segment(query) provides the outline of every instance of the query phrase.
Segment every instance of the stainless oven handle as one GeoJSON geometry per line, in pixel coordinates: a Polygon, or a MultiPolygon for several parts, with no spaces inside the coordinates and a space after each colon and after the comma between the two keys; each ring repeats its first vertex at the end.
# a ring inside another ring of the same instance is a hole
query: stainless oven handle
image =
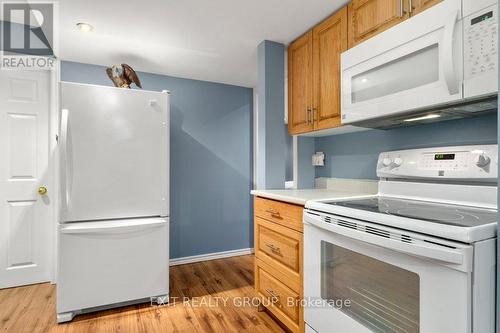
{"type": "Polygon", "coordinates": [[[382,247],[399,252],[425,258],[437,260],[447,263],[456,264],[464,264],[464,254],[459,250],[448,248],[430,243],[407,243],[397,240],[378,236],[358,230],[340,226],[332,223],[326,223],[319,219],[308,214],[304,214],[304,223],[309,224],[314,226],[352,239],[382,247]]]}

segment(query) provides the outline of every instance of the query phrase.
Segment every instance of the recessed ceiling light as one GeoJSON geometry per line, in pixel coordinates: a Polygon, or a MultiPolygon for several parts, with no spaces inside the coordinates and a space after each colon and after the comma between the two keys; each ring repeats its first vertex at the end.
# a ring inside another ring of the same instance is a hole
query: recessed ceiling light
{"type": "Polygon", "coordinates": [[[80,30],[82,32],[89,32],[93,30],[94,29],[93,26],[87,23],[77,23],[76,25],[79,31],[80,30]]]}
{"type": "Polygon", "coordinates": [[[430,114],[423,116],[414,118],[406,119],[405,118],[404,122],[410,122],[424,120],[439,118],[442,116],[439,114],[430,114]]]}

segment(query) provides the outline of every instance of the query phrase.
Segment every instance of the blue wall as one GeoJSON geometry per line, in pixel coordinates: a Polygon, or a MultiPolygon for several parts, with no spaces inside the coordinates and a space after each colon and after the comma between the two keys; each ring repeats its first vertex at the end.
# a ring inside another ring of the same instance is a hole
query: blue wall
{"type": "Polygon", "coordinates": [[[316,168],[316,177],[355,178],[376,179],[376,165],[379,153],[386,151],[428,147],[473,144],[486,144],[497,143],[497,115],[474,118],[447,121],[404,128],[399,128],[385,131],[379,130],[370,130],[362,132],[318,138],[315,141],[315,151],[324,151],[326,155],[325,166],[316,168]]]}
{"type": "MultiPolygon", "coordinates": [[[[171,232],[170,240],[171,258],[175,258],[215,252],[253,247],[253,229],[250,192],[252,181],[252,122],[253,98],[252,89],[228,85],[172,77],[147,73],[138,73],[144,89],[159,91],[166,89],[171,91],[171,232]]],[[[105,67],[100,66],[69,62],[62,62],[61,79],[67,81],[112,86],[105,72],[105,67]]]]}
{"type": "Polygon", "coordinates": [[[265,40],[259,44],[257,49],[258,79],[257,88],[258,94],[257,123],[257,152],[258,156],[256,161],[257,175],[257,189],[284,189],[286,177],[286,155],[287,151],[286,140],[288,135],[287,129],[284,125],[284,112],[284,60],[285,48],[283,44],[265,40]]]}

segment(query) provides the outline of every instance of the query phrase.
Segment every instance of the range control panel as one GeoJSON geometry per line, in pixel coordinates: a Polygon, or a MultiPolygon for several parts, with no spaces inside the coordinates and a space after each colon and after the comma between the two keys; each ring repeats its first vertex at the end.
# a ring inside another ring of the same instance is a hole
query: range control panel
{"type": "Polygon", "coordinates": [[[377,166],[377,175],[381,178],[404,178],[408,179],[419,178],[461,180],[491,181],[497,179],[498,167],[498,145],[478,145],[474,146],[463,146],[428,148],[380,153],[377,166]]]}
{"type": "Polygon", "coordinates": [[[424,153],[419,161],[419,165],[420,169],[435,170],[462,170],[467,169],[470,163],[469,159],[470,155],[468,152],[455,152],[451,153],[424,153]]]}
{"type": "Polygon", "coordinates": [[[465,73],[465,78],[468,79],[480,76],[490,72],[497,72],[498,32],[498,27],[497,6],[495,5],[464,18],[464,49],[465,61],[464,65],[465,73]]]}

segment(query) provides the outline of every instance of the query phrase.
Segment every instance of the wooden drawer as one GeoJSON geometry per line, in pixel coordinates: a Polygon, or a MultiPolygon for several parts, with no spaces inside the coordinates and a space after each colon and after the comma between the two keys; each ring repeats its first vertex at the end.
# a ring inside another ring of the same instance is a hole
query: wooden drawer
{"type": "Polygon", "coordinates": [[[292,290],[283,283],[269,271],[265,269],[266,265],[256,257],[256,270],[255,275],[256,291],[261,298],[265,307],[292,332],[302,332],[302,326],[303,308],[299,305],[300,294],[292,290]]]}
{"type": "Polygon", "coordinates": [[[255,253],[256,257],[288,275],[287,284],[298,292],[300,291],[300,279],[302,268],[303,234],[296,231],[268,221],[255,216],[255,253]]]}
{"type": "Polygon", "coordinates": [[[303,231],[303,206],[291,204],[259,197],[255,197],[254,204],[254,208],[255,216],[280,224],[301,232],[303,231]]]}

